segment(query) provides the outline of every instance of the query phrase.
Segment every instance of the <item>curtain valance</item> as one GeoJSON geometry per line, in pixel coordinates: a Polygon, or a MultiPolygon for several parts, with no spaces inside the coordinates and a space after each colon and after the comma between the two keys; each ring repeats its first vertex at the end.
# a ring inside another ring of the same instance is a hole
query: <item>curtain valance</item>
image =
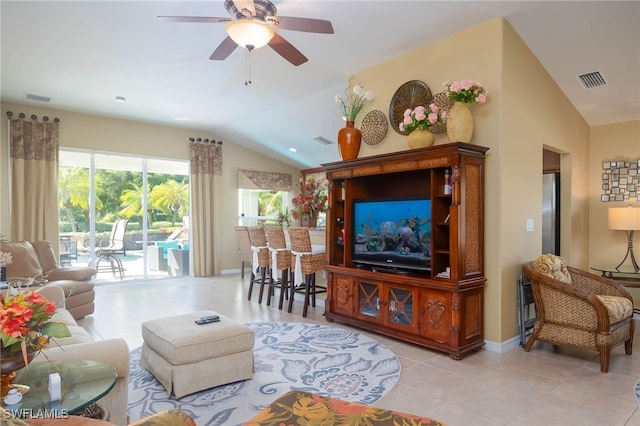
{"type": "Polygon", "coordinates": [[[250,170],[238,169],[238,187],[241,189],[255,189],[277,191],[290,191],[292,187],[292,178],[291,174],[250,170]]]}
{"type": "Polygon", "coordinates": [[[222,142],[210,141],[206,138],[203,142],[199,137],[196,141],[192,137],[190,140],[190,156],[191,174],[209,174],[218,176],[222,176],[222,142]]]}

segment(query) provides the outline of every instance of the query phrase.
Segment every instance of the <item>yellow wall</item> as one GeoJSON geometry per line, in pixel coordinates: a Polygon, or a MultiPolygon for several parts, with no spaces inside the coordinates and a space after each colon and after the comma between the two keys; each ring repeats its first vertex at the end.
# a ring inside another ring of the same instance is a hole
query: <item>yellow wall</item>
{"type": "MultiPolygon", "coordinates": [[[[406,81],[417,79],[425,82],[434,94],[442,91],[442,82],[446,80],[474,79],[488,86],[490,93],[486,104],[472,106],[475,125],[472,143],[489,147],[486,160],[485,205],[485,272],[487,279],[485,294],[485,339],[494,342],[502,342],[518,335],[516,285],[523,263],[538,256],[541,250],[542,158],[543,146],[567,154],[563,166],[563,190],[565,194],[563,216],[563,252],[574,265],[586,266],[588,262],[588,148],[589,128],[515,31],[502,19],[496,19],[418,50],[357,73],[354,79],[375,92],[375,98],[366,110],[378,109],[386,112],[394,91],[406,81]],[[527,218],[535,219],[535,232],[525,232],[525,222],[527,218]]],[[[390,129],[386,138],[378,145],[362,147],[360,157],[407,149],[406,137],[390,129]]],[[[448,143],[446,134],[436,135],[436,144],[448,143]]]]}
{"type": "MultiPolygon", "coordinates": [[[[608,208],[628,206],[640,207],[640,203],[636,199],[625,202],[601,202],[602,186],[602,161],[640,161],[640,120],[593,127],[591,129],[590,162],[591,175],[589,180],[590,190],[589,197],[590,227],[589,266],[615,266],[621,262],[626,252],[627,244],[626,234],[621,231],[608,230],[608,208]]],[[[634,237],[634,251],[636,259],[640,261],[640,233],[636,231],[634,237]]],[[[630,289],[638,306],[640,299],[640,289],[630,289]]],[[[630,266],[630,261],[627,257],[625,265],[630,266]]]]}
{"type": "MultiPolygon", "coordinates": [[[[6,111],[11,111],[16,115],[21,112],[28,115],[35,114],[40,118],[46,115],[51,119],[57,117],[61,119],[60,130],[61,148],[78,148],[103,152],[124,153],[149,158],[189,160],[189,137],[198,137],[220,140],[216,136],[186,129],[155,125],[138,122],[50,109],[28,105],[3,102],[1,106],[2,117],[6,118],[6,111]]],[[[237,239],[233,227],[238,224],[238,204],[237,169],[249,169],[291,174],[295,193],[299,170],[233,143],[223,141],[223,173],[221,187],[221,216],[218,221],[220,228],[217,233],[220,237],[216,245],[221,248],[216,263],[224,270],[240,268],[238,253],[235,249],[237,239]]],[[[8,205],[8,187],[7,172],[8,168],[6,119],[1,120],[0,139],[0,232],[6,237],[10,237],[10,213],[8,205]]]]}

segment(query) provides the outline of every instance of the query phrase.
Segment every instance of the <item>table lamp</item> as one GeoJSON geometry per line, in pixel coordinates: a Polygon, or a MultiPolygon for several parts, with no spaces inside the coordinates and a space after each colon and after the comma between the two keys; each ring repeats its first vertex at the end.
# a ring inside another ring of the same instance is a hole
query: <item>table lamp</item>
{"type": "Polygon", "coordinates": [[[608,213],[608,228],[614,230],[623,230],[626,232],[628,241],[627,251],[622,261],[616,266],[616,270],[626,261],[627,257],[630,257],[633,267],[636,272],[640,270],[635,258],[633,250],[633,235],[635,230],[640,230],[640,208],[631,207],[623,207],[609,208],[608,213]]]}

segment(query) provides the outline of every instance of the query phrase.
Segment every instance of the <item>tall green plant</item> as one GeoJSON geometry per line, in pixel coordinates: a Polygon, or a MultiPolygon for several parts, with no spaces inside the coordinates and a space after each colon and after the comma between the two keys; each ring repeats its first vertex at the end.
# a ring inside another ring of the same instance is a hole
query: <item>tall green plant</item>
{"type": "MultiPolygon", "coordinates": [[[[88,229],[89,215],[89,198],[90,190],[89,173],[88,169],[80,167],[63,167],[59,168],[58,186],[59,188],[59,207],[64,210],[73,232],[78,232],[78,229],[74,214],[75,210],[80,212],[85,220],[86,229],[88,229]]],[[[101,177],[96,176],[96,209],[100,210],[104,207],[100,197],[102,193],[101,177]]]]}
{"type": "Polygon", "coordinates": [[[164,183],[153,187],[149,196],[149,204],[161,211],[170,214],[173,226],[178,219],[188,213],[188,202],[189,188],[187,183],[181,182],[171,179],[164,183]]]}

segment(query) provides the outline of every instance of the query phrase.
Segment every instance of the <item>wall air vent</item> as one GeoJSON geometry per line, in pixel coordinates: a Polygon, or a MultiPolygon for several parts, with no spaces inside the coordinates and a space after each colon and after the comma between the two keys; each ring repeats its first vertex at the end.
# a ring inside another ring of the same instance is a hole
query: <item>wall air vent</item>
{"type": "Polygon", "coordinates": [[[333,142],[321,136],[317,136],[312,139],[324,145],[328,145],[333,143],[333,142]]]}
{"type": "Polygon", "coordinates": [[[577,77],[584,89],[591,89],[605,86],[608,84],[604,78],[604,77],[599,71],[595,71],[590,73],[579,75],[577,77]]]}
{"type": "Polygon", "coordinates": [[[51,99],[50,97],[41,96],[37,95],[29,94],[25,94],[25,99],[27,100],[41,102],[49,103],[51,99]]]}

